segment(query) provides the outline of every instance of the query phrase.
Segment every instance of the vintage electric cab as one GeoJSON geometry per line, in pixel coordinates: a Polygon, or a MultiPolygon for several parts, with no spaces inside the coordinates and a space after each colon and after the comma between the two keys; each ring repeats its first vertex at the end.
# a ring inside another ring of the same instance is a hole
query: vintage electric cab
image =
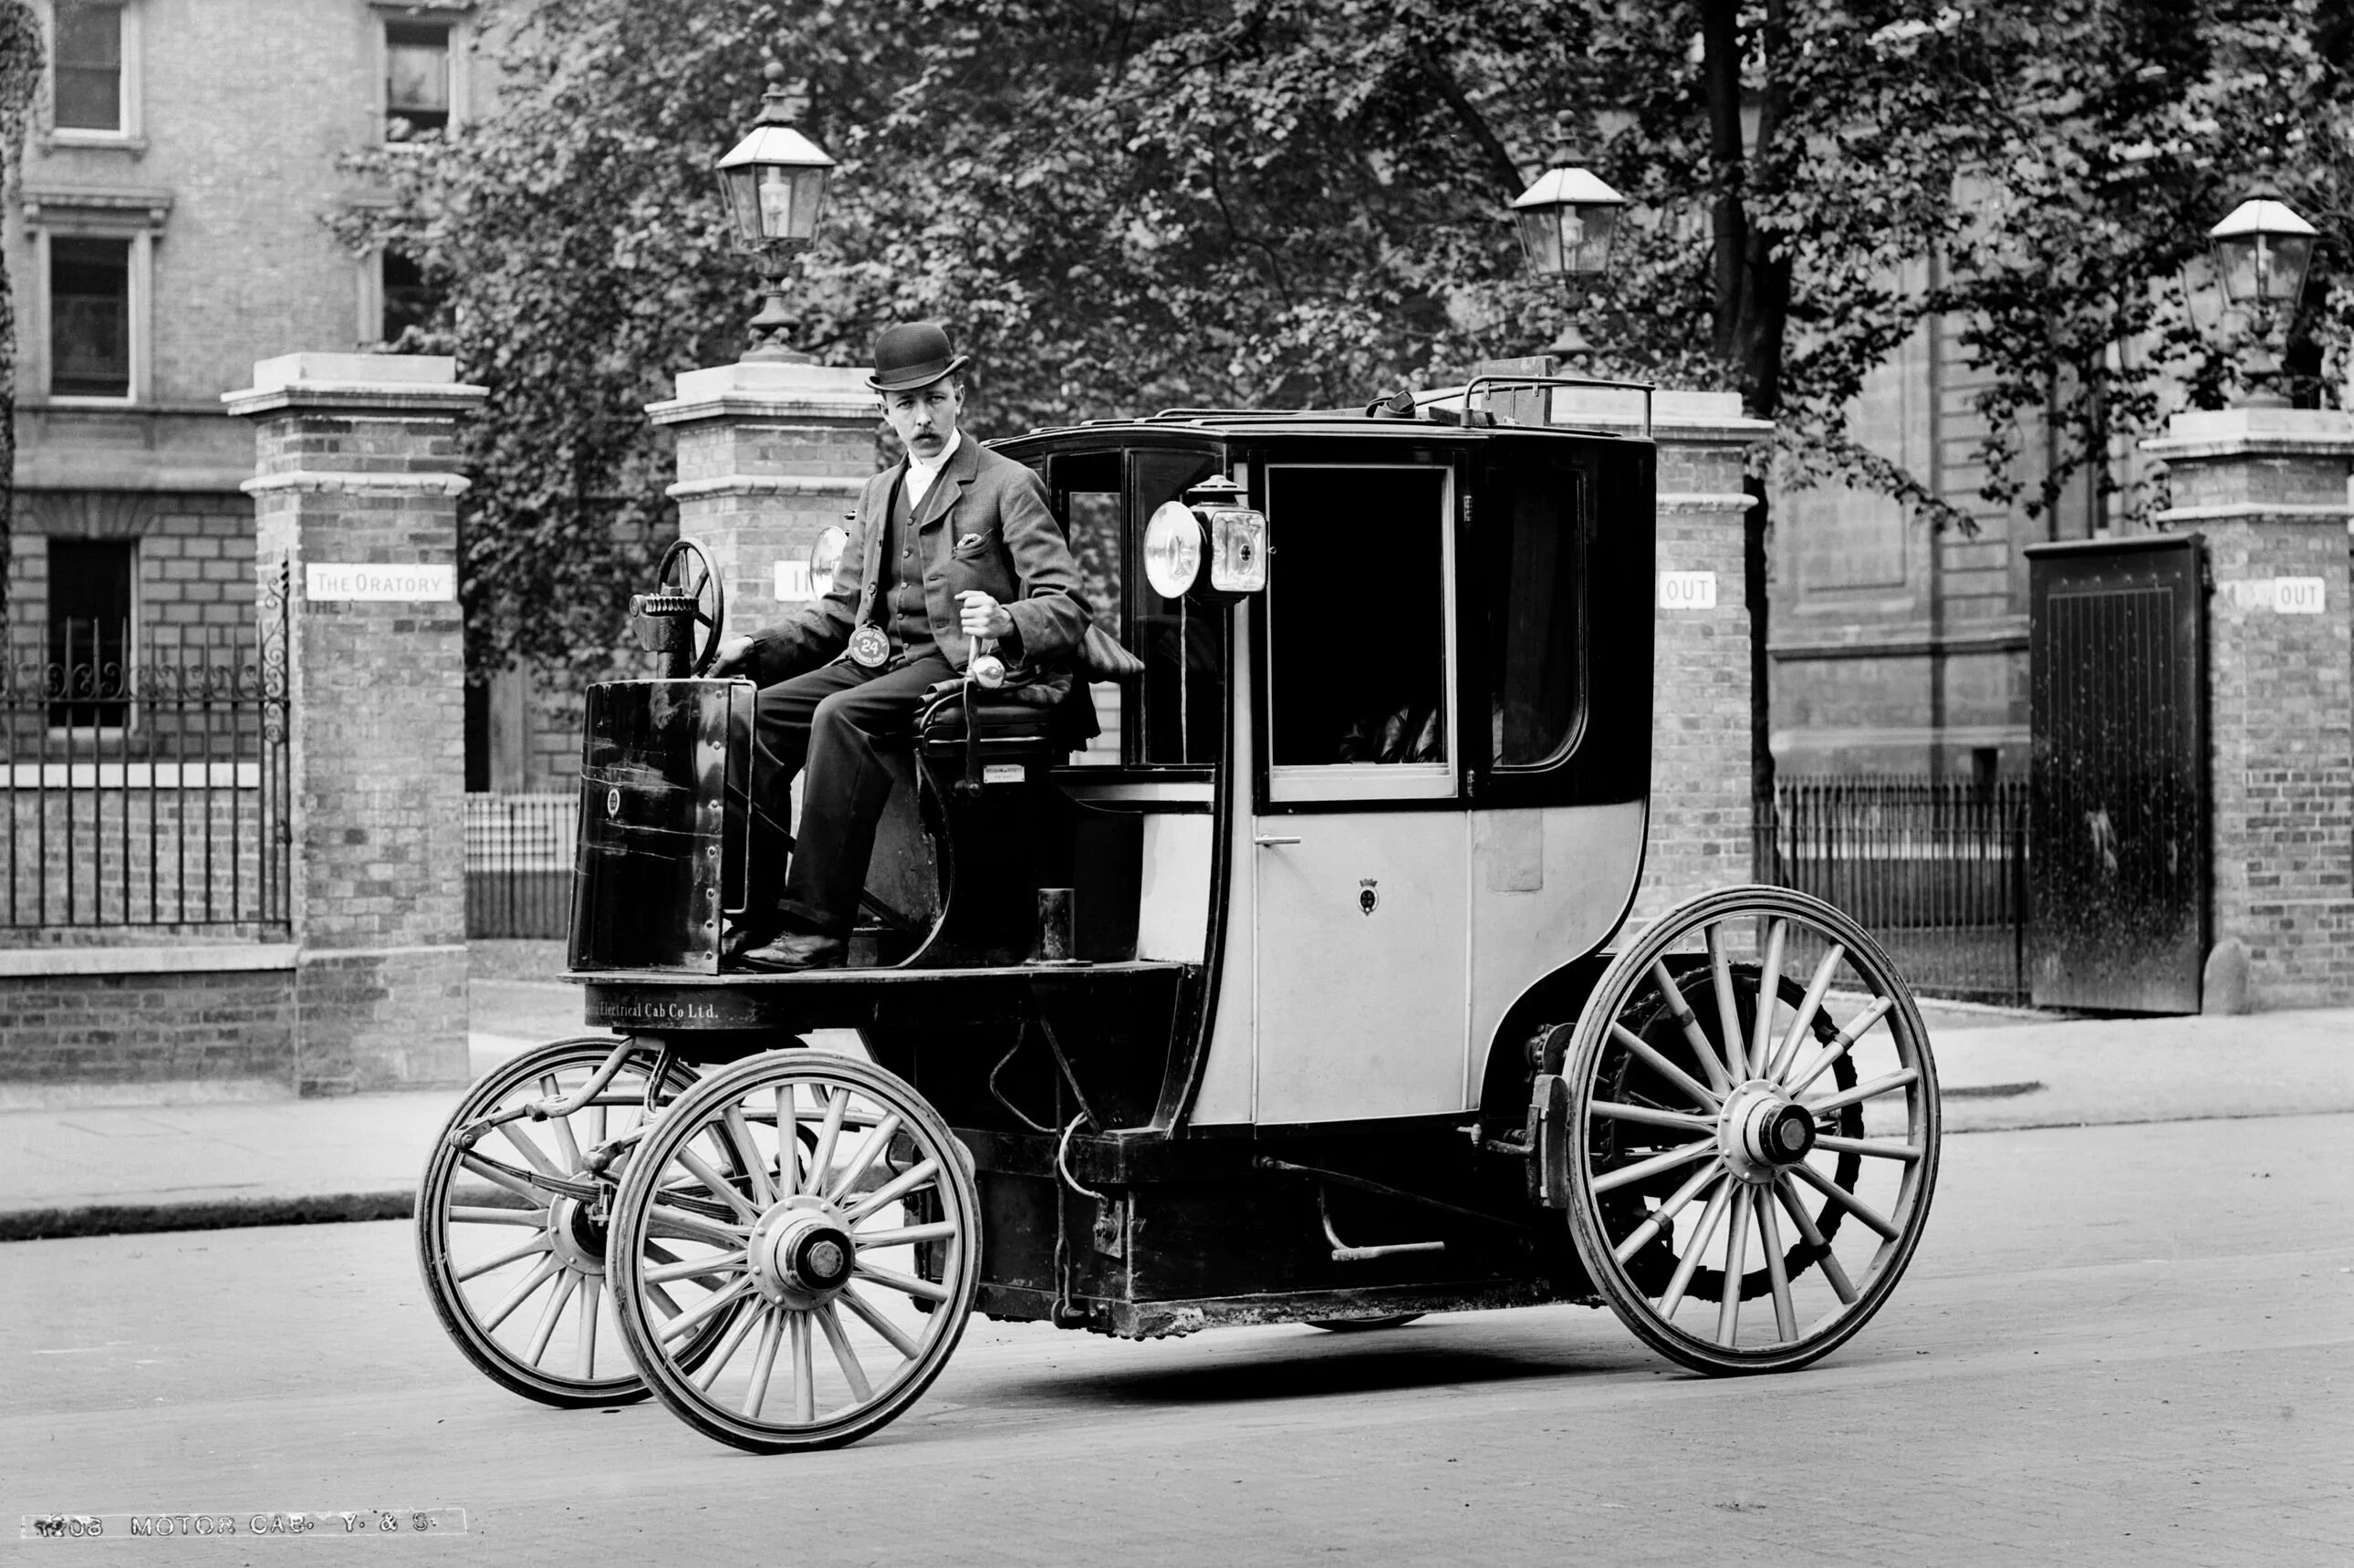
{"type": "MultiPolygon", "coordinates": [[[[1644,388],[1530,380],[1333,413],[1188,411],[1039,432],[997,447],[1039,473],[1080,567],[1096,621],[1133,660],[1055,708],[1014,702],[980,667],[926,709],[900,768],[849,966],[780,976],[724,972],[720,933],[768,868],[747,864],[741,825],[751,687],[683,674],[599,688],[588,706],[571,968],[599,1035],[552,1044],[485,1077],[437,1147],[419,1205],[420,1254],[437,1307],[460,1345],[494,1380],[546,1403],[591,1405],[651,1393],[707,1435],[763,1452],[849,1442],[892,1419],[938,1374],[970,1310],[1141,1337],[1247,1321],[1393,1326],[1429,1311],[1557,1300],[1606,1302],[1662,1354],[1709,1373],[1787,1369],[1827,1354],[1863,1325],[1899,1278],[1925,1224],[1938,1155],[1935,1072],[1912,997],[1875,942],[1834,908],[1779,888],[1730,887],[1624,932],[1640,877],[1650,776],[1654,465],[1644,388]]],[[[686,564],[647,601],[688,670],[721,630],[716,585],[686,564]]]]}

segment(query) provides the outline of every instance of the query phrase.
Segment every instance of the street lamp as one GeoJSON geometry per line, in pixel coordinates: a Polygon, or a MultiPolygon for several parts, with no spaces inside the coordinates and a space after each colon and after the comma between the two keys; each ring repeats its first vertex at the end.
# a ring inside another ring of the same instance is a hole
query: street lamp
{"type": "MultiPolygon", "coordinates": [[[[1565,151],[1511,205],[1528,269],[1535,276],[1561,281],[1574,313],[1595,281],[1606,272],[1612,238],[1626,199],[1586,168],[1573,165],[1565,151]]],[[[1547,352],[1565,358],[1585,353],[1588,348],[1572,316],[1547,352]]]]}
{"type": "Polygon", "coordinates": [[[834,161],[792,123],[807,110],[804,99],[783,87],[784,68],[773,60],[767,65],[763,105],[752,130],[716,165],[722,194],[741,238],[758,252],[766,298],[760,311],[749,320],[750,342],[743,360],[808,363],[810,356],[790,348],[785,337],[792,319],[784,305],[783,289],[794,255],[814,242],[834,161]]]}
{"type": "Polygon", "coordinates": [[[2272,190],[2254,190],[2209,232],[2208,279],[2201,281],[2186,268],[2185,284],[2195,319],[2208,315],[2207,324],[2217,324],[2224,312],[2237,309],[2248,322],[2248,345],[2243,356],[2243,375],[2252,389],[2247,401],[2253,406],[2285,406],[2289,403],[2275,341],[2294,316],[2310,263],[2317,231],[2272,190]],[[2212,291],[2221,291],[2222,310],[2215,310],[2212,291]]]}

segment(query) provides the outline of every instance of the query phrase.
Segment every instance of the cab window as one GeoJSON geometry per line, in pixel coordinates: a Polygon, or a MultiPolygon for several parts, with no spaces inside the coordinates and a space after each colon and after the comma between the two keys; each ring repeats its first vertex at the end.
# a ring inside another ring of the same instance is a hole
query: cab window
{"type": "Polygon", "coordinates": [[[1274,541],[1266,600],[1269,796],[1274,801],[1446,798],[1454,792],[1455,719],[1448,703],[1452,561],[1449,474],[1429,466],[1336,467],[1277,465],[1266,471],[1266,508],[1274,541]]]}
{"type": "Polygon", "coordinates": [[[1584,472],[1548,465],[1495,471],[1485,488],[1479,521],[1487,658],[1492,682],[1488,719],[1490,755],[1498,769],[1543,768],[1562,759],[1575,742],[1585,705],[1586,624],[1585,498],[1584,472]]]}

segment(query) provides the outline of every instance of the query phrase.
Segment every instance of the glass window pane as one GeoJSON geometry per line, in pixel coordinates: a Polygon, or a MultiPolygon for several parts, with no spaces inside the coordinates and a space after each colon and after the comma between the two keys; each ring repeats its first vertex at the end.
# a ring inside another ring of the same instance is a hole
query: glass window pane
{"type": "Polygon", "coordinates": [[[56,125],[65,129],[115,131],[121,130],[121,5],[61,0],[58,7],[54,89],[56,125]]]}
{"type": "Polygon", "coordinates": [[[1267,514],[1272,551],[1267,598],[1270,670],[1269,728],[1271,762],[1279,768],[1446,761],[1445,474],[1439,470],[1275,468],[1267,471],[1267,514]]]}
{"type": "Polygon", "coordinates": [[[49,297],[50,317],[50,391],[60,396],[128,397],[130,389],[129,239],[58,237],[50,238],[49,297]]]}
{"type": "MultiPolygon", "coordinates": [[[[1151,765],[1209,764],[1216,761],[1222,739],[1223,610],[1206,609],[1183,599],[1162,599],[1139,571],[1128,586],[1133,611],[1129,649],[1147,663],[1146,674],[1134,685],[1140,708],[1136,761],[1151,765]]],[[[1145,451],[1131,454],[1127,531],[1132,539],[1140,535],[1144,522],[1159,505],[1182,495],[1218,469],[1215,458],[1203,452],[1145,451]]]]}
{"type": "MultiPolygon", "coordinates": [[[[133,542],[52,539],[48,542],[47,634],[48,662],[58,669],[63,692],[90,698],[118,696],[127,689],[124,664],[129,656],[134,547],[133,542]]],[[[48,722],[53,726],[121,726],[128,705],[122,701],[50,703],[48,722]]]]}
{"type": "Polygon", "coordinates": [[[1539,767],[1553,761],[1572,741],[1583,697],[1585,623],[1583,474],[1568,469],[1533,468],[1503,471],[1490,483],[1482,531],[1491,694],[1490,735],[1496,764],[1500,767],[1539,767]]]}
{"type": "Polygon", "coordinates": [[[431,24],[387,23],[387,135],[394,139],[444,128],[448,124],[450,105],[449,27],[431,24]]]}
{"type": "MultiPolygon", "coordinates": [[[[1066,492],[1063,499],[1068,523],[1069,542],[1095,625],[1112,637],[1124,641],[1121,495],[1117,488],[1108,490],[1066,492]]],[[[1116,766],[1122,762],[1123,687],[1108,681],[1093,685],[1092,695],[1100,733],[1073,761],[1081,765],[1116,766]]],[[[1114,486],[1119,481],[1117,461],[1108,465],[1114,486]]]]}
{"type": "Polygon", "coordinates": [[[421,333],[430,329],[441,302],[440,290],[428,280],[421,266],[413,259],[397,250],[387,249],[381,253],[380,275],[382,311],[380,333],[383,342],[397,343],[411,327],[421,333]]]}

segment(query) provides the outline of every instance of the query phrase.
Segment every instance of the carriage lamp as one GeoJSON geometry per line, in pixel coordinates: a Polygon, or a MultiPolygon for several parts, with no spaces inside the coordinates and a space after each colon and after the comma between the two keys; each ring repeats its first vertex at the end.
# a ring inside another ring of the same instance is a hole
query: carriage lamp
{"type": "Polygon", "coordinates": [[[1183,500],[1165,503],[1148,520],[1144,544],[1147,580],[1165,599],[1189,596],[1204,602],[1226,603],[1266,588],[1267,570],[1267,526],[1265,515],[1246,504],[1246,492],[1228,476],[1215,475],[1188,490],[1183,500]]]}
{"type": "Polygon", "coordinates": [[[749,323],[750,343],[742,359],[807,363],[810,357],[790,348],[785,335],[791,320],[782,297],[794,256],[815,241],[834,161],[795,126],[794,122],[807,109],[805,94],[783,86],[783,67],[773,60],[767,65],[763,105],[752,130],[716,165],[722,195],[740,238],[759,254],[765,301],[749,323]]]}
{"type": "Polygon", "coordinates": [[[2268,188],[2253,192],[2209,232],[2209,252],[2183,268],[2182,287],[2194,324],[2211,337],[2224,330],[2228,314],[2237,311],[2245,323],[2241,350],[2241,367],[2251,406],[2285,407],[2289,401],[2277,345],[2301,296],[2317,235],[2314,228],[2268,188]]]}
{"type": "Polygon", "coordinates": [[[1543,352],[1563,360],[1583,355],[1589,347],[1575,323],[1575,312],[1596,280],[1606,273],[1617,219],[1627,200],[1589,170],[1573,164],[1565,149],[1511,206],[1528,269],[1536,277],[1558,280],[1567,294],[1572,312],[1556,340],[1543,352]]]}
{"type": "MultiPolygon", "coordinates": [[[[848,532],[840,525],[829,525],[819,534],[809,553],[808,568],[811,598],[822,599],[831,593],[848,540],[848,532]]],[[[855,513],[850,514],[854,522],[855,513]]]]}

